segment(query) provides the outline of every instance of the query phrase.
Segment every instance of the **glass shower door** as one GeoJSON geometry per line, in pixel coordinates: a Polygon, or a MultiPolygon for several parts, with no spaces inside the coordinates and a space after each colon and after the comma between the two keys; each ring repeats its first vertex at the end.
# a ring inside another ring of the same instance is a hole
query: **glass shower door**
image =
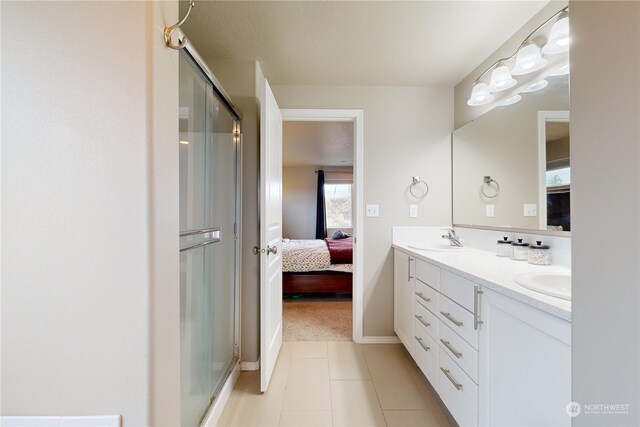
{"type": "Polygon", "coordinates": [[[179,150],[180,172],[180,258],[181,267],[180,288],[181,354],[181,426],[199,426],[237,360],[236,337],[237,242],[235,229],[237,210],[237,181],[238,150],[234,140],[235,118],[217,97],[210,83],[186,54],[180,54],[180,139],[179,150]]]}

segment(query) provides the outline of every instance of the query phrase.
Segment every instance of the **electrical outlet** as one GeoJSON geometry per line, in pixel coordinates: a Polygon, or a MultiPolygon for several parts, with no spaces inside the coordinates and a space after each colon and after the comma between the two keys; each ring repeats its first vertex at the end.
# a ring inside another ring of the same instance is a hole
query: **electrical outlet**
{"type": "Polygon", "coordinates": [[[377,204],[368,204],[366,205],[366,209],[365,211],[366,217],[379,217],[379,205],[377,204]]]}
{"type": "Polygon", "coordinates": [[[411,204],[410,207],[409,211],[409,215],[411,218],[415,218],[418,217],[418,205],[414,204],[411,204]]]}
{"type": "Polygon", "coordinates": [[[491,204],[487,204],[486,207],[486,217],[494,217],[495,215],[495,205],[491,204]]]}
{"type": "Polygon", "coordinates": [[[524,216],[527,217],[533,217],[537,216],[537,205],[535,204],[524,204],[524,216]]]}

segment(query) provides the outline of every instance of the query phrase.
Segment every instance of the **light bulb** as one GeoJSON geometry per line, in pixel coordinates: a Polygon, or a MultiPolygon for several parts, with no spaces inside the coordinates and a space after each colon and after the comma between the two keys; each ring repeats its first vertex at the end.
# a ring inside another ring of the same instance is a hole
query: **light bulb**
{"type": "Polygon", "coordinates": [[[542,69],[547,64],[546,60],[542,58],[540,48],[534,43],[530,43],[521,48],[517,53],[516,64],[513,70],[511,70],[511,74],[516,75],[523,75],[542,69]]]}
{"type": "Polygon", "coordinates": [[[470,106],[478,106],[487,104],[495,99],[494,95],[489,92],[487,83],[476,83],[473,87],[470,99],[466,102],[470,106]]]}
{"type": "Polygon", "coordinates": [[[542,52],[545,54],[555,54],[565,52],[569,50],[569,44],[570,40],[569,35],[569,19],[566,14],[555,22],[551,29],[548,43],[543,47],[542,52]]]}
{"type": "Polygon", "coordinates": [[[544,79],[541,80],[531,85],[526,89],[521,91],[524,93],[528,93],[537,91],[543,89],[548,86],[548,81],[544,79]]]}
{"type": "Polygon", "coordinates": [[[521,95],[517,94],[507,99],[506,99],[497,105],[502,106],[506,106],[514,104],[518,102],[522,99],[521,95]]]}
{"type": "Polygon", "coordinates": [[[501,63],[499,63],[497,67],[492,71],[490,83],[488,89],[491,92],[497,92],[501,91],[506,90],[516,85],[517,81],[512,77],[508,67],[501,63]]]}

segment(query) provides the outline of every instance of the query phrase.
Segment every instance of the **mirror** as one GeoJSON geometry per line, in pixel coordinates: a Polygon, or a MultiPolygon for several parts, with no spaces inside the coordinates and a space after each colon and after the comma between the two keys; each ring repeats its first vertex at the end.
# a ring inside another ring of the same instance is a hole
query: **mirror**
{"type": "Polygon", "coordinates": [[[570,188],[569,75],[547,77],[548,86],[535,92],[523,93],[520,102],[506,106],[498,106],[453,132],[453,224],[459,226],[493,227],[566,233],[571,230],[570,211],[570,188]]]}

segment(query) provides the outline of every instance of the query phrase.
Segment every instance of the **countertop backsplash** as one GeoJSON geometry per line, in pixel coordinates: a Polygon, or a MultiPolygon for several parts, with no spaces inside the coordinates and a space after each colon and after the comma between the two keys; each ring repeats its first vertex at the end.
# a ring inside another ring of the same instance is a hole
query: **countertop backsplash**
{"type": "MultiPolygon", "coordinates": [[[[507,237],[511,240],[521,238],[528,243],[535,243],[538,239],[550,247],[551,252],[552,264],[571,268],[571,237],[540,235],[533,233],[520,233],[459,227],[453,227],[464,246],[496,253],[497,240],[507,237]]],[[[443,226],[396,226],[392,228],[392,244],[409,244],[421,241],[442,241],[443,228],[453,228],[444,224],[443,226]]]]}

